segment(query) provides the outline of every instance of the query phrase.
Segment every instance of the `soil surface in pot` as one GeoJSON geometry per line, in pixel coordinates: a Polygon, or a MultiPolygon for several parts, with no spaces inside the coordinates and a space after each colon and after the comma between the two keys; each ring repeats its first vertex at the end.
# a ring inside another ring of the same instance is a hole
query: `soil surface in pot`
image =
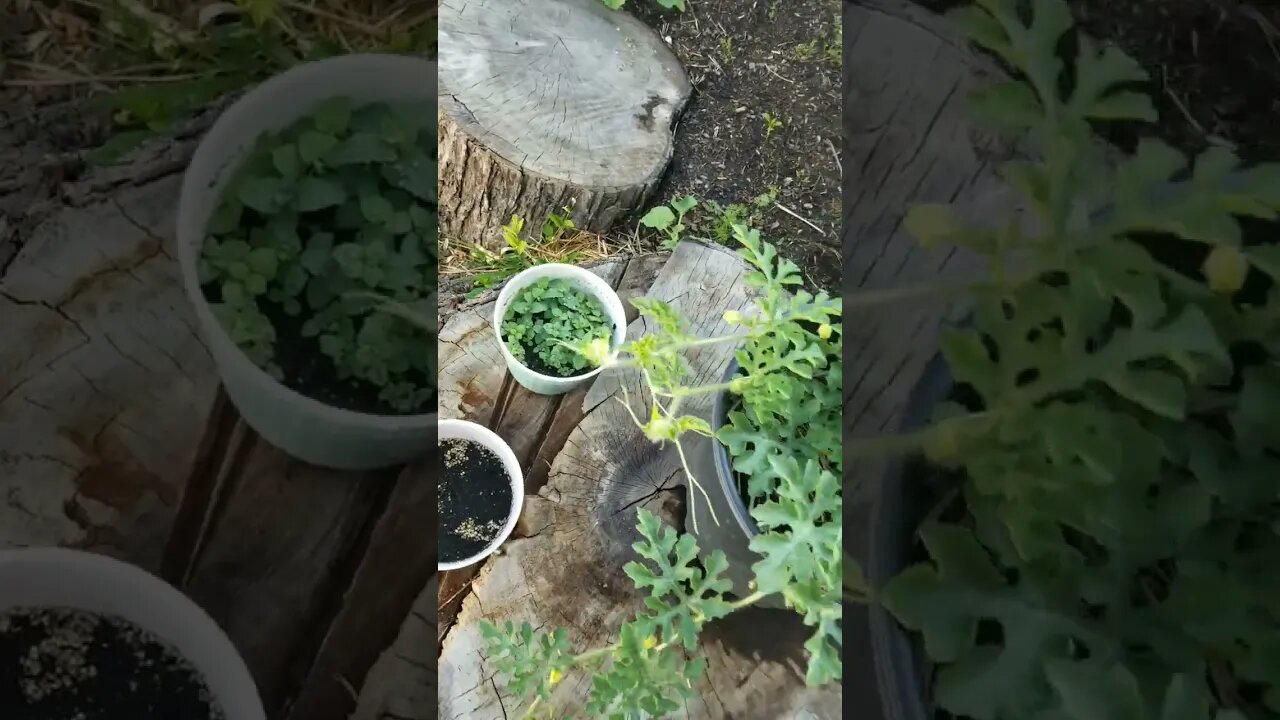
{"type": "MultiPolygon", "coordinates": [[[[357,378],[341,379],[331,359],[324,355],[316,338],[305,337],[301,331],[305,316],[289,316],[279,304],[268,301],[264,298],[258,302],[262,312],[271,322],[277,333],[274,359],[284,373],[283,384],[298,393],[333,407],[363,413],[388,416],[422,414],[430,412],[436,401],[434,397],[422,406],[409,412],[398,412],[379,399],[380,388],[357,378]]],[[[221,294],[217,283],[203,285],[201,289],[210,303],[220,302],[221,294]]],[[[412,378],[419,387],[435,387],[436,379],[417,375],[412,378]]]]}
{"type": "Polygon", "coordinates": [[[510,514],[513,498],[511,483],[504,465],[496,453],[477,442],[461,439],[448,439],[439,443],[444,465],[438,485],[440,559],[446,562],[458,561],[474,555],[484,549],[500,532],[510,514]]]}
{"type": "MultiPolygon", "coordinates": [[[[739,0],[692,0],[683,14],[666,10],[657,3],[632,1],[625,8],[664,37],[684,66],[695,89],[676,129],[675,151],[668,174],[655,194],[655,201],[687,194],[724,205],[745,204],[762,234],[777,244],[782,255],[796,262],[817,285],[838,294],[841,280],[840,222],[842,218],[840,172],[837,150],[841,145],[841,3],[837,0],[770,0],[762,3],[739,0]],[[749,202],[776,187],[778,196],[757,212],[749,202]],[[765,112],[783,124],[766,132],[765,112]]],[[[686,219],[698,236],[712,236],[716,221],[701,203],[686,219]]]]}
{"type": "Polygon", "coordinates": [[[213,702],[198,671],[158,638],[126,621],[70,609],[41,609],[23,609],[0,615],[0,716],[8,720],[223,720],[224,716],[213,702]]]}

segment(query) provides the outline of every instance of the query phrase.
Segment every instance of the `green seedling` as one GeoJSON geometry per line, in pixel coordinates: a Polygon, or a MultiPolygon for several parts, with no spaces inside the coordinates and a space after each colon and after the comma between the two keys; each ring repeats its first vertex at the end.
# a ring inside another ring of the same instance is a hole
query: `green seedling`
{"type": "Polygon", "coordinates": [[[591,370],[588,357],[578,352],[577,347],[602,339],[607,343],[613,334],[613,323],[597,299],[565,280],[541,278],[517,293],[506,310],[501,325],[502,338],[513,357],[535,371],[559,377],[572,377],[591,370]]]}
{"type": "MultiPolygon", "coordinates": [[[[479,245],[471,247],[469,261],[472,268],[485,268],[473,280],[472,288],[467,294],[467,298],[473,298],[523,270],[546,261],[524,233],[525,220],[514,214],[510,222],[501,229],[506,247],[501,252],[492,252],[479,245]]],[[[542,247],[549,246],[570,236],[578,228],[570,216],[571,208],[565,207],[562,214],[550,213],[544,222],[540,232],[542,247]]],[[[575,251],[557,258],[557,262],[576,263],[581,254],[575,251]]]]}
{"type": "Polygon", "coordinates": [[[764,218],[764,214],[776,201],[781,189],[776,186],[770,186],[767,191],[744,203],[735,203],[725,206],[711,200],[706,201],[707,210],[713,222],[711,229],[716,240],[722,244],[729,244],[733,239],[733,227],[739,224],[750,228],[758,228],[764,218]]]}
{"type": "Polygon", "coordinates": [[[673,199],[669,205],[661,205],[653,208],[639,221],[642,225],[657,230],[665,235],[663,244],[666,249],[673,249],[677,245],[686,226],[683,222],[685,215],[697,205],[697,199],[690,195],[673,199]]]}
{"type": "Polygon", "coordinates": [[[437,231],[436,160],[431,113],[419,106],[357,105],[342,97],[320,104],[313,112],[287,128],[263,136],[232,179],[210,221],[199,267],[201,283],[224,327],[247,356],[277,378],[288,381],[275,355],[282,334],[274,324],[294,317],[291,343],[315,342],[315,349],[332,363],[337,379],[367,383],[377,388],[379,400],[400,413],[422,408],[434,395],[434,351],[422,328],[386,311],[388,307],[435,303],[437,231]]]}
{"type": "Polygon", "coordinates": [[[764,138],[766,142],[775,131],[782,128],[784,124],[781,120],[769,112],[762,113],[764,138]]]}

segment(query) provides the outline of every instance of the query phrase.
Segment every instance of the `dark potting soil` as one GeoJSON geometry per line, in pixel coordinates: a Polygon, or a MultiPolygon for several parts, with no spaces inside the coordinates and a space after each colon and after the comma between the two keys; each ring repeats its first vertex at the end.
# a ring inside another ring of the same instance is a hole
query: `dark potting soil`
{"type": "Polygon", "coordinates": [[[438,485],[439,519],[439,554],[443,561],[455,561],[469,557],[482,550],[500,532],[508,517],[513,500],[511,484],[501,459],[492,451],[477,442],[459,439],[448,439],[440,443],[443,468],[438,485]]]}
{"type": "Polygon", "coordinates": [[[224,716],[211,699],[203,680],[192,666],[154,636],[122,619],[100,616],[76,610],[40,608],[0,614],[0,718],[7,720],[224,720],[224,716]]]}
{"type": "Polygon", "coordinates": [[[659,199],[691,193],[703,202],[685,219],[696,235],[710,237],[714,221],[705,209],[708,199],[724,205],[744,203],[774,187],[779,191],[775,204],[767,205],[757,225],[762,235],[779,246],[781,255],[796,262],[816,286],[837,294],[841,286],[841,174],[837,151],[840,146],[842,4],[837,0],[692,0],[684,13],[670,11],[657,3],[631,1],[625,8],[665,38],[688,72],[695,90],[676,128],[675,152],[668,172],[654,195],[659,199]],[[775,116],[783,125],[767,133],[763,114],[775,116]]]}

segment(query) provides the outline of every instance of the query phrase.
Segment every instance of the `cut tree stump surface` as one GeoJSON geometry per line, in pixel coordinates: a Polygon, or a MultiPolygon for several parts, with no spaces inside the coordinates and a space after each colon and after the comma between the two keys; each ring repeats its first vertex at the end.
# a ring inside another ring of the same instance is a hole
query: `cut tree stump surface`
{"type": "MultiPolygon", "coordinates": [[[[78,153],[54,153],[46,145],[46,117],[0,119],[0,292],[0,547],[60,545],[113,555],[158,574],[188,594],[221,625],[242,654],[260,689],[270,720],[346,720],[356,708],[357,695],[371,666],[390,647],[435,569],[434,461],[369,473],[336,472],[305,466],[266,444],[244,425],[221,391],[214,363],[197,333],[175,259],[175,217],[181,172],[218,107],[143,148],[121,167],[87,169],[78,153]]],[[[381,682],[363,693],[366,703],[392,702],[378,695],[381,682]]]]}
{"type": "Polygon", "coordinates": [[[613,11],[597,0],[450,0],[439,7],[440,226],[443,236],[464,242],[494,245],[502,243],[500,228],[515,214],[534,224],[572,204],[574,221],[583,229],[604,232],[617,220],[641,205],[658,183],[672,156],[672,126],[692,92],[683,67],[659,36],[629,14],[613,11]]]}
{"type": "MultiPolygon", "coordinates": [[[[660,447],[647,441],[619,401],[625,387],[637,409],[646,396],[636,372],[609,371],[585,389],[559,398],[532,395],[514,383],[497,357],[497,340],[490,326],[491,304],[457,311],[445,324],[441,332],[442,416],[467,419],[489,425],[513,446],[530,478],[519,535],[485,562],[470,569],[442,574],[440,598],[439,714],[449,720],[498,720],[519,715],[520,699],[507,695],[486,664],[478,624],[482,620],[567,628],[571,645],[580,651],[615,643],[620,625],[642,609],[641,597],[621,568],[634,558],[636,511],[645,507],[681,528],[687,491],[674,447],[660,447]]],[[[806,688],[802,645],[809,632],[790,611],[746,611],[705,629],[698,654],[708,660],[708,674],[695,689],[699,697],[678,716],[692,718],[839,718],[839,687],[806,688]]],[[[659,269],[660,257],[608,262],[592,269],[631,297],[637,294],[668,301],[690,320],[690,331],[701,336],[729,331],[720,317],[725,310],[747,308],[746,265],[726,248],[683,242],[659,269]]],[[[582,716],[591,677],[575,670],[557,687],[551,704],[560,716],[582,716]]],[[[715,346],[689,356],[699,384],[717,381],[726,369],[733,348],[715,346]]],[[[636,319],[627,330],[629,339],[646,333],[645,319],[636,319]]],[[[709,418],[710,397],[686,409],[709,418]]]]}

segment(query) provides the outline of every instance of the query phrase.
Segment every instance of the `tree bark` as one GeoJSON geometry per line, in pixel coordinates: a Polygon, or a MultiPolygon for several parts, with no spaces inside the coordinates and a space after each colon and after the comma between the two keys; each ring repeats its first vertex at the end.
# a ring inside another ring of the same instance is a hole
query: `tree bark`
{"type": "Polygon", "coordinates": [[[611,11],[597,0],[457,0],[440,6],[439,174],[440,226],[444,238],[493,248],[502,245],[501,227],[517,214],[535,229],[552,213],[570,207],[573,220],[581,229],[602,232],[645,202],[659,182],[673,154],[673,125],[692,91],[683,67],[657,34],[628,14],[611,11]]]}

